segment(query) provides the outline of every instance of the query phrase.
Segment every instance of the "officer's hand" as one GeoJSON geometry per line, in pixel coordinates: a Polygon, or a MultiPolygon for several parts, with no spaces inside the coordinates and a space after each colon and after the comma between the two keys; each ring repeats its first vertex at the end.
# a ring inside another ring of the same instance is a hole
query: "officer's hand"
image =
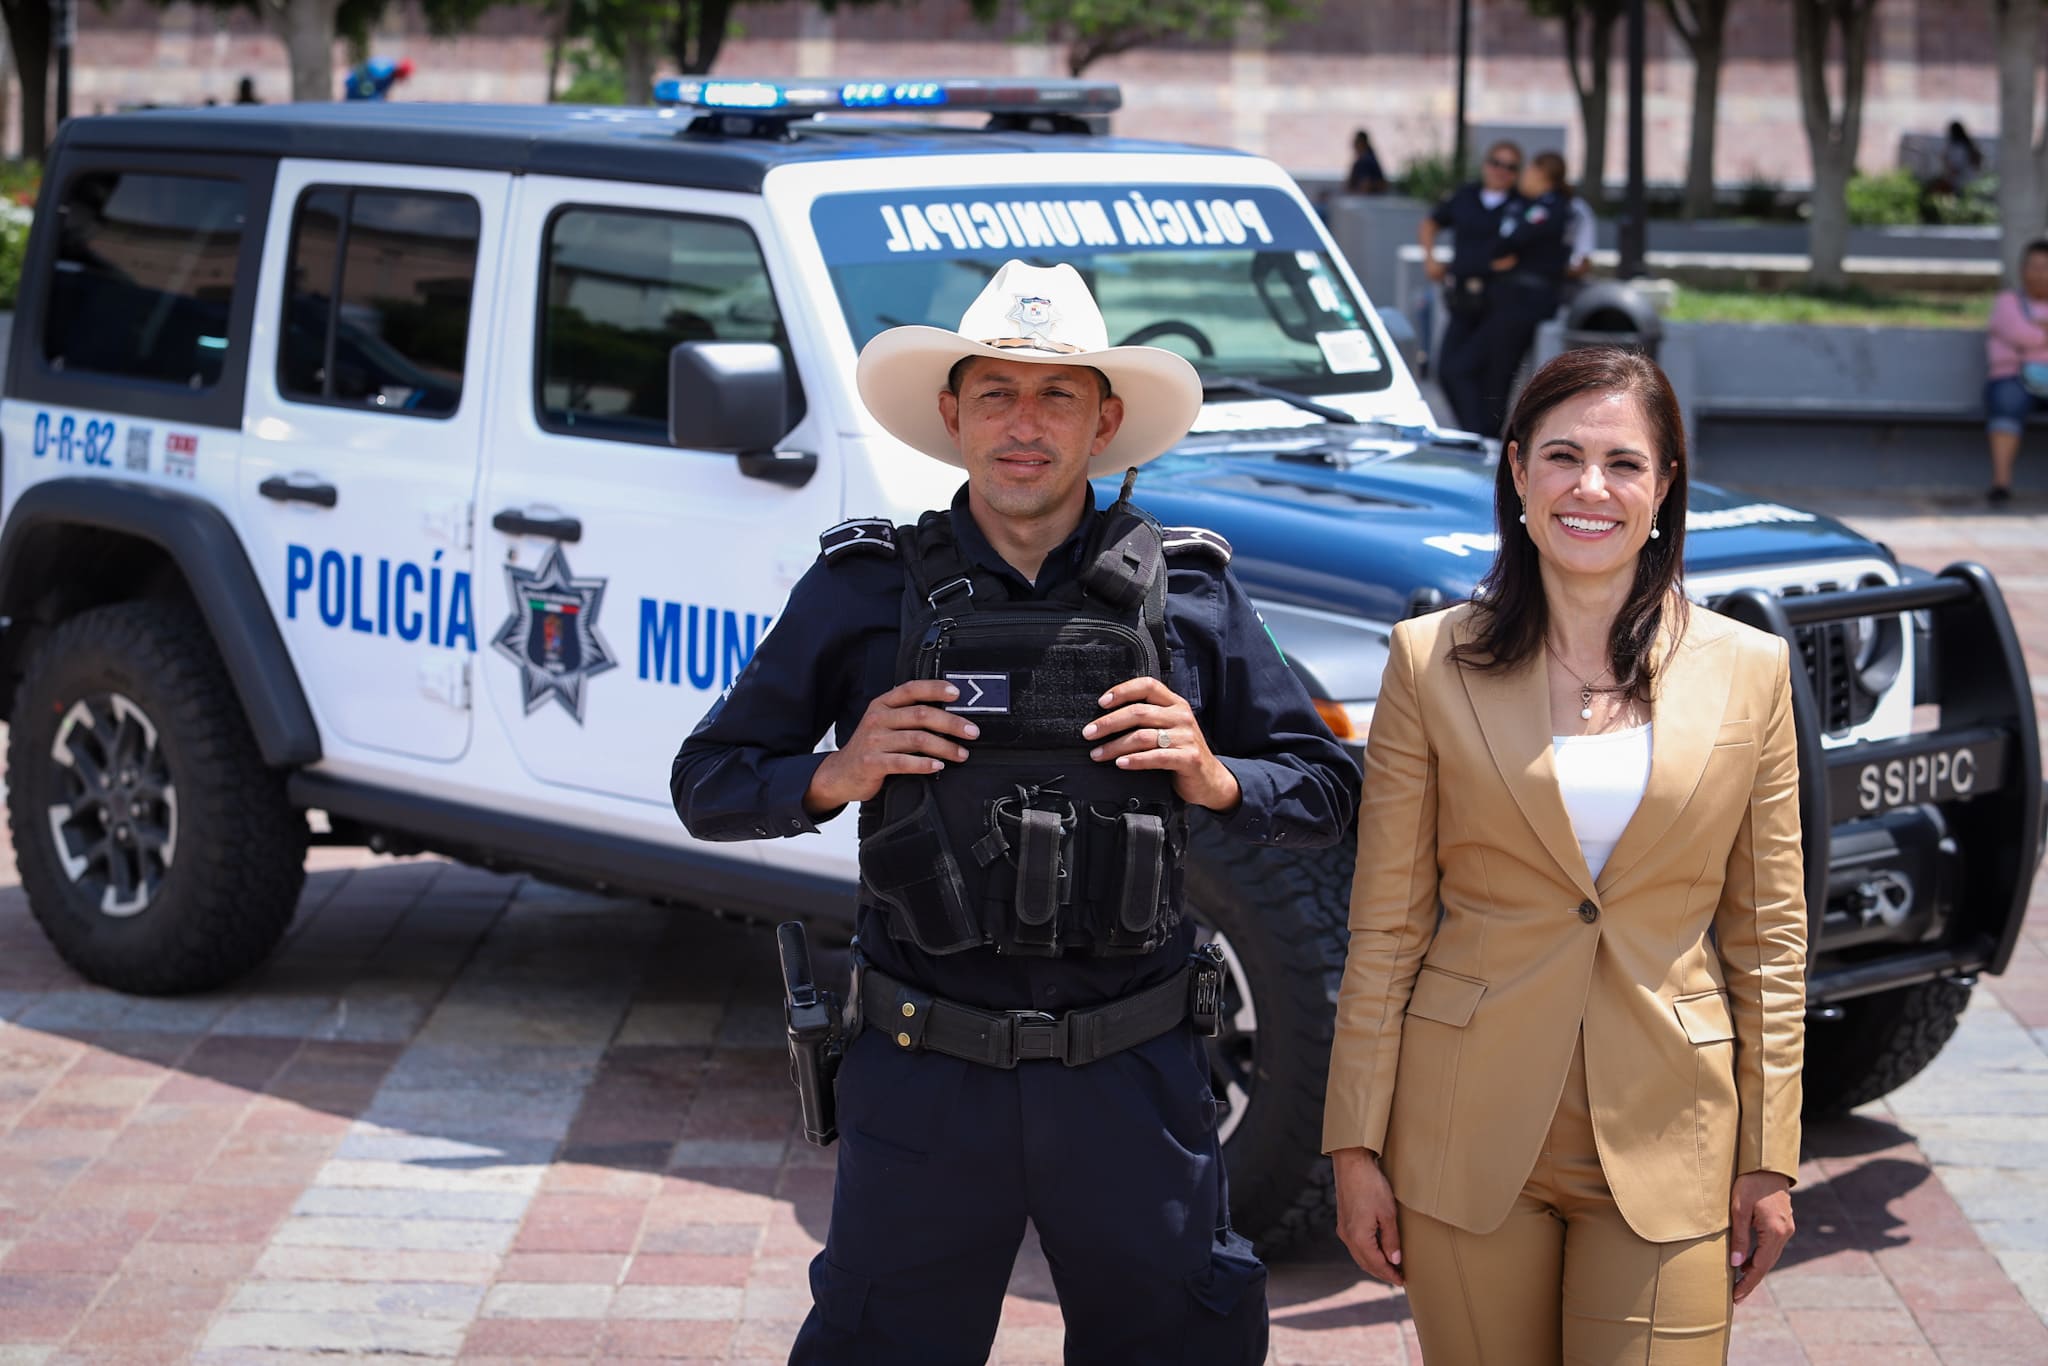
{"type": "Polygon", "coordinates": [[[1775,1265],[1795,1229],[1789,1181],[1783,1174],[1756,1170],[1737,1177],[1731,1196],[1731,1266],[1743,1269],[1733,1291],[1733,1300],[1739,1303],[1751,1294],[1775,1265]]]}
{"type": "Polygon", "coordinates": [[[850,803],[874,798],[890,774],[933,774],[949,763],[965,761],[968,751],[954,740],[978,739],[979,729],[966,718],[944,710],[942,705],[958,697],[958,688],[942,680],[917,680],[901,684],[872,701],[847,744],[827,757],[816,770],[803,798],[806,811],[815,816],[834,811],[850,803]]]}
{"type": "Polygon", "coordinates": [[[1173,773],[1175,793],[1187,803],[1219,812],[1232,811],[1242,796],[1235,776],[1213,754],[1188,703],[1159,680],[1147,677],[1118,684],[1099,699],[1106,713],[1083,729],[1083,738],[1115,737],[1091,750],[1091,758],[1131,770],[1165,770],[1173,773]]]}
{"type": "Polygon", "coordinates": [[[1496,259],[1492,262],[1492,269],[1498,272],[1506,272],[1514,269],[1518,263],[1517,255],[1510,254],[1496,259]]]}
{"type": "Polygon", "coordinates": [[[1406,1284],[1399,1266],[1401,1254],[1396,1205],[1389,1183],[1373,1155],[1364,1148],[1339,1149],[1331,1154],[1336,1183],[1339,1236],[1360,1268],[1376,1278],[1398,1287],[1406,1284]]]}
{"type": "Polygon", "coordinates": [[[1448,267],[1446,263],[1437,259],[1433,256],[1429,256],[1424,263],[1424,268],[1427,279],[1433,283],[1440,283],[1448,276],[1448,267]]]}

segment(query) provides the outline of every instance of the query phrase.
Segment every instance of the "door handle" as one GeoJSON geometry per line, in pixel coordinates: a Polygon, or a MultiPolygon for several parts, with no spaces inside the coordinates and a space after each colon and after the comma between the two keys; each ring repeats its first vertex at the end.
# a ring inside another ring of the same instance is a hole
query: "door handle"
{"type": "Polygon", "coordinates": [[[818,469],[818,458],[814,452],[772,450],[759,452],[744,452],[737,457],[741,473],[748,477],[789,487],[801,487],[808,483],[818,469]]]}
{"type": "Polygon", "coordinates": [[[492,528],[509,535],[528,535],[549,538],[568,543],[580,542],[582,531],[581,520],[574,517],[536,517],[518,509],[504,509],[495,514],[492,520],[492,528]]]}
{"type": "Polygon", "coordinates": [[[258,492],[267,499],[283,502],[303,502],[326,508],[336,507],[338,500],[337,488],[329,483],[295,483],[281,476],[271,476],[259,483],[258,492]]]}

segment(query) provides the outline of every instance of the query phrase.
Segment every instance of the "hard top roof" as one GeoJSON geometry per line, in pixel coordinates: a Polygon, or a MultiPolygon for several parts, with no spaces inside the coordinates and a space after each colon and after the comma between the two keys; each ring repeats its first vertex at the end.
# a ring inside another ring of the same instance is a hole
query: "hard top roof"
{"type": "Polygon", "coordinates": [[[1078,134],[982,131],[853,116],[794,124],[787,139],[690,132],[691,111],[655,108],[358,101],[146,110],[68,120],[59,140],[69,148],[177,151],[368,161],[591,177],[757,192],[774,166],[820,160],[1014,152],[1228,154],[1226,149],[1078,134]]]}

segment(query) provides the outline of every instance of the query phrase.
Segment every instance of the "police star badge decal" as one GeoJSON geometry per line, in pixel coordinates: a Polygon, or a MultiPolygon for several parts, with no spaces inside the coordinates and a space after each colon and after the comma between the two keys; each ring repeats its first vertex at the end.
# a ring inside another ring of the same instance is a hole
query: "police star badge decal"
{"type": "Polygon", "coordinates": [[[495,648],[520,667],[525,714],[531,715],[552,696],[579,724],[583,722],[586,680],[618,664],[596,627],[607,580],[575,578],[559,543],[555,543],[536,573],[508,564],[506,572],[510,615],[491,641],[495,648]]]}

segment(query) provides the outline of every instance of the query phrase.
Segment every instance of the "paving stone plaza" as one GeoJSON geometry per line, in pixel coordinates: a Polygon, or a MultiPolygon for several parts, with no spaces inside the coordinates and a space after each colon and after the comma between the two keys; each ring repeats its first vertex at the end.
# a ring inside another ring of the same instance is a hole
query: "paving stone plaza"
{"type": "MultiPolygon", "coordinates": [[[[354,850],[319,850],[288,945],[262,973],[228,993],[172,1000],[135,999],[87,987],[57,960],[30,917],[7,857],[0,871],[0,1363],[276,1363],[349,1359],[780,1362],[809,1301],[804,1268],[821,1243],[832,1182],[831,1156],[801,1141],[782,1045],[772,939],[763,929],[572,892],[427,859],[392,861],[354,850]]],[[[1797,1205],[1800,1234],[1762,1291],[1738,1312],[1737,1366],[2048,1363],[2048,883],[2041,884],[2012,972],[1981,985],[1953,1043],[1915,1083],[1848,1119],[1810,1127],[1797,1205]]],[[[1965,507],[1888,504],[1849,510],[1849,520],[1917,564],[1980,558],[1998,574],[2029,652],[2038,706],[2048,690],[2048,511],[1990,517],[1965,507]]],[[[1403,1297],[1361,1279],[1332,1240],[1274,1263],[1272,1362],[1418,1363],[1403,1297]]],[[[1044,1264],[1028,1248],[1012,1283],[995,1360],[1006,1364],[1060,1361],[1061,1325],[1044,1264]]]]}

